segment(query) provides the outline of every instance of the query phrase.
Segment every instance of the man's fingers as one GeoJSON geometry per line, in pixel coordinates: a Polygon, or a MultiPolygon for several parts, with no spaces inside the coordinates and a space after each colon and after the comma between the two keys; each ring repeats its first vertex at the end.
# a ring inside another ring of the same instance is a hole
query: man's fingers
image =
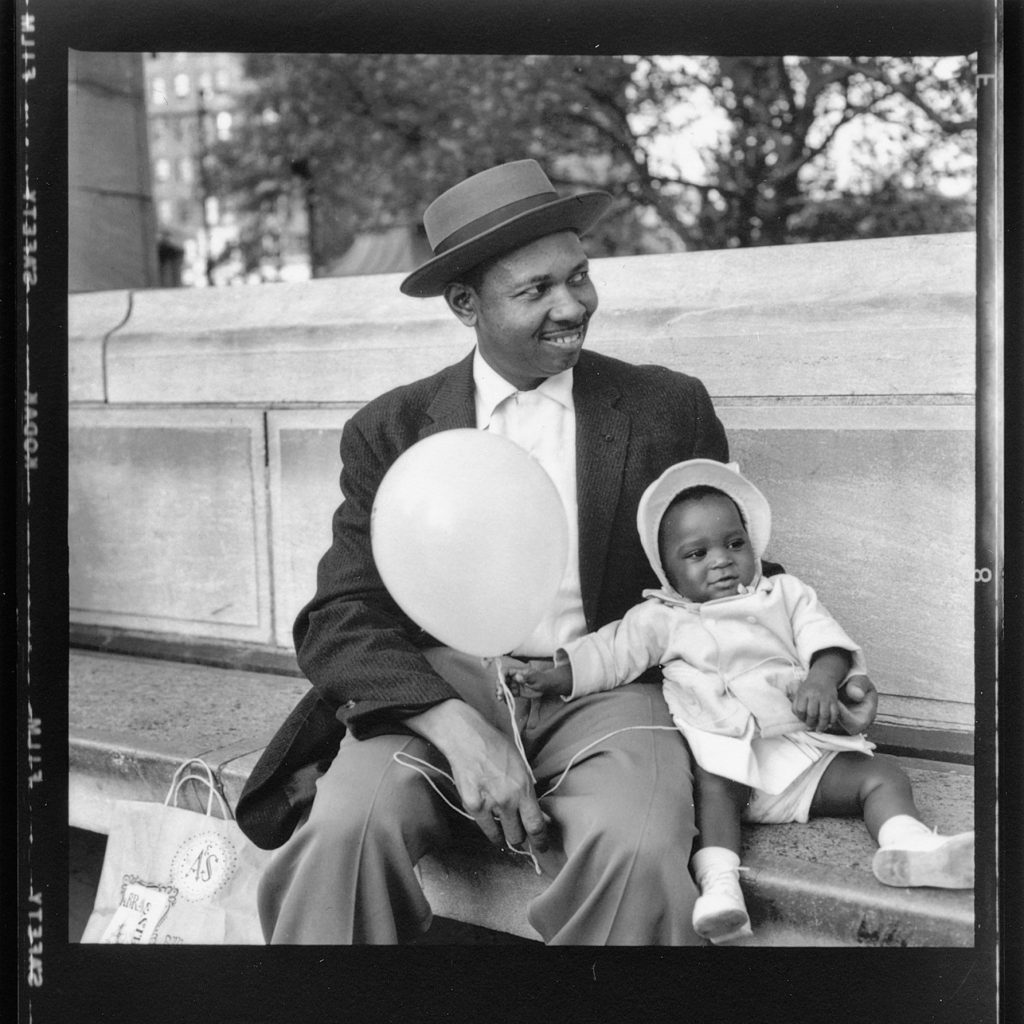
{"type": "Polygon", "coordinates": [[[840,704],[837,723],[840,728],[849,735],[853,735],[859,732],[859,723],[857,719],[846,705],[840,704]]]}
{"type": "Polygon", "coordinates": [[[497,847],[501,848],[504,844],[503,831],[498,820],[489,812],[483,812],[472,815],[475,821],[488,840],[490,842],[497,847]]]}
{"type": "Polygon", "coordinates": [[[841,701],[845,699],[851,703],[856,704],[868,699],[870,695],[878,694],[868,676],[862,675],[856,675],[849,678],[841,687],[839,692],[841,701]]]}
{"type": "Polygon", "coordinates": [[[498,846],[521,847],[528,839],[539,852],[548,849],[547,822],[536,801],[531,801],[529,805],[503,810],[499,808],[474,814],[473,818],[492,844],[498,846]]]}
{"type": "Polygon", "coordinates": [[[518,814],[514,811],[498,810],[496,814],[496,821],[503,836],[504,843],[509,846],[517,846],[522,844],[526,838],[524,830],[518,814]]]}
{"type": "Polygon", "coordinates": [[[537,803],[523,809],[521,813],[521,819],[530,840],[535,849],[542,852],[548,849],[548,841],[547,820],[537,803]]]}

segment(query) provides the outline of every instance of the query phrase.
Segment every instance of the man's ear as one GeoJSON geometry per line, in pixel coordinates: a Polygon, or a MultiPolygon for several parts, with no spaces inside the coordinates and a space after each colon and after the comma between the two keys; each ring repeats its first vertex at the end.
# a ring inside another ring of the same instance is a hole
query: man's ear
{"type": "Polygon", "coordinates": [[[444,297],[449,307],[458,319],[467,327],[474,327],[477,319],[476,302],[476,293],[471,287],[459,282],[447,284],[444,293],[444,297]]]}

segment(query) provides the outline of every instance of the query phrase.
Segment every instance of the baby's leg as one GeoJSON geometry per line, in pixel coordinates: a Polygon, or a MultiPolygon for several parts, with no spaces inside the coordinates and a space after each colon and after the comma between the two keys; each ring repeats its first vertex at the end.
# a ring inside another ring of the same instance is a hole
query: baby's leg
{"type": "Polygon", "coordinates": [[[840,752],[824,772],[812,801],[810,811],[811,816],[862,816],[866,826],[873,839],[878,843],[880,829],[886,821],[898,815],[906,815],[920,821],[920,815],[915,805],[910,780],[896,763],[884,755],[871,756],[855,752],[840,752]]]}
{"type": "Polygon", "coordinates": [[[750,796],[750,788],[733,780],[708,772],[695,764],[694,773],[695,817],[698,833],[694,848],[720,847],[731,851],[738,855],[741,848],[741,816],[750,796]]]}
{"type": "Polygon", "coordinates": [[[694,906],[693,925],[698,934],[716,944],[723,944],[752,933],[738,877],[740,862],[740,817],[749,797],[749,788],[695,766],[694,788],[698,834],[691,863],[694,875],[701,892],[694,906]]]}
{"type": "Polygon", "coordinates": [[[833,760],[823,775],[811,804],[811,816],[841,816],[861,814],[871,835],[879,845],[872,866],[876,878],[885,884],[903,886],[931,886],[949,888],[972,888],[974,883],[974,833],[967,832],[952,836],[939,836],[923,824],[915,804],[909,779],[894,761],[883,755],[870,756],[853,752],[841,752],[833,760]]]}

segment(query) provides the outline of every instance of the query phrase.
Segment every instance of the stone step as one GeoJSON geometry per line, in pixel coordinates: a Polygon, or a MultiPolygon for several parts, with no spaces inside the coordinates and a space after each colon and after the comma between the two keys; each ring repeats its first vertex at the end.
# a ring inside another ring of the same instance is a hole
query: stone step
{"type": "MultiPolygon", "coordinates": [[[[293,677],[91,652],[71,651],[69,693],[69,821],[72,827],[106,833],[113,799],[164,800],[174,769],[185,757],[202,757],[216,772],[232,807],[266,740],[309,685],[293,677]]],[[[753,826],[744,828],[744,885],[755,930],[749,945],[973,946],[974,940],[974,892],[884,887],[869,870],[875,846],[859,819],[822,818],[803,825],[753,826]]],[[[432,908],[439,917],[528,939],[539,938],[526,920],[526,905],[545,885],[528,860],[494,850],[480,837],[420,863],[419,872],[432,908]]],[[[927,823],[948,834],[973,828],[973,769],[966,765],[900,757],[914,785],[916,802],[927,823]]],[[[182,804],[203,811],[203,806],[189,793],[182,804]]]]}

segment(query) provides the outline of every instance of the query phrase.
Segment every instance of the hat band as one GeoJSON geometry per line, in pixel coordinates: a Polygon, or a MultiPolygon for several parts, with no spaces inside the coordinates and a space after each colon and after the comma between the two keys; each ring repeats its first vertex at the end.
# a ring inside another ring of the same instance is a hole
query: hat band
{"type": "Polygon", "coordinates": [[[527,197],[502,206],[452,232],[434,247],[434,255],[438,256],[475,237],[483,234],[513,217],[548,204],[558,199],[558,193],[551,191],[527,197]]]}

